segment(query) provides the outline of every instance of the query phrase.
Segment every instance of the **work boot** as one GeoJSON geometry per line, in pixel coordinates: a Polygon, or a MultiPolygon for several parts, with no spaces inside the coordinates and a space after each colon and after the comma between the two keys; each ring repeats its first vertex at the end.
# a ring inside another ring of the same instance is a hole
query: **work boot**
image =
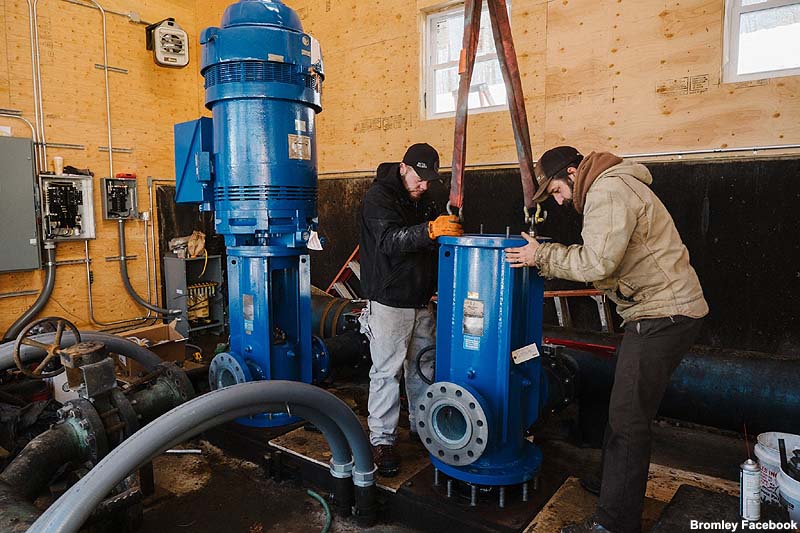
{"type": "Polygon", "coordinates": [[[594,475],[589,475],[584,477],[580,478],[579,482],[581,487],[588,492],[596,496],[599,496],[601,492],[602,480],[598,477],[594,475]]]}
{"type": "Polygon", "coordinates": [[[578,522],[569,524],[561,528],[561,533],[613,533],[595,520],[594,516],[582,522],[578,522]]]}
{"type": "Polygon", "coordinates": [[[394,446],[395,445],[377,445],[372,447],[374,461],[378,469],[378,473],[385,477],[395,477],[399,471],[401,459],[394,446]]]}

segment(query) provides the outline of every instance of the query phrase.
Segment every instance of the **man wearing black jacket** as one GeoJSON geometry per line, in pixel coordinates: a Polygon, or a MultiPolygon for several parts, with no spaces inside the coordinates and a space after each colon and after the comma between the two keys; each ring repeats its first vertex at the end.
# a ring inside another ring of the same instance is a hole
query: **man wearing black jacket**
{"type": "MultiPolygon", "coordinates": [[[[375,180],[362,202],[360,248],[361,286],[368,303],[360,319],[362,330],[369,338],[373,366],[370,371],[369,413],[368,422],[375,461],[381,475],[396,475],[401,461],[394,447],[400,412],[399,376],[404,372],[412,432],[415,427],[414,415],[417,399],[426,386],[416,373],[415,358],[420,350],[435,343],[435,318],[428,305],[437,285],[437,257],[436,238],[445,235],[457,236],[463,233],[456,216],[434,216],[430,203],[423,201],[430,181],[441,179],[438,173],[439,157],[435,149],[428,144],[415,144],[408,149],[401,163],[384,163],[379,166],[375,180]]],[[[420,361],[423,371],[430,372],[433,364],[432,351],[420,361]]]]}

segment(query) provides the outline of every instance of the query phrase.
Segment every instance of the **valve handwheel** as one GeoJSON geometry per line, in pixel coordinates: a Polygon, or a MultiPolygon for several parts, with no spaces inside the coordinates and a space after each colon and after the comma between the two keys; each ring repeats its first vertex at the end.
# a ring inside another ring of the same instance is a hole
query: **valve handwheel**
{"type": "Polygon", "coordinates": [[[69,330],[74,336],[74,345],[81,342],[80,332],[75,325],[65,319],[57,317],[48,317],[30,323],[18,336],[15,342],[13,356],[16,366],[24,375],[36,379],[44,379],[56,376],[64,372],[65,368],[60,362],[60,358],[63,351],[61,344],[62,338],[65,330],[69,330]],[[46,356],[32,371],[22,360],[20,349],[23,345],[31,346],[46,351],[46,356]],[[28,337],[29,333],[42,324],[55,324],[56,330],[52,343],[47,344],[28,337]],[[54,359],[59,363],[57,369],[48,371],[46,369],[54,359]]]}

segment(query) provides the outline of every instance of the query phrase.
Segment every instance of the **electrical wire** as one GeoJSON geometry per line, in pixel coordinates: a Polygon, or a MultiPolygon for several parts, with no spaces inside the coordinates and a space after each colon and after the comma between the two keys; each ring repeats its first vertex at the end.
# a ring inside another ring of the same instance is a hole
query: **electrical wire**
{"type": "Polygon", "coordinates": [[[202,278],[206,271],[208,263],[208,253],[207,249],[204,248],[204,256],[205,256],[203,268],[201,272],[198,277],[202,278]]]}

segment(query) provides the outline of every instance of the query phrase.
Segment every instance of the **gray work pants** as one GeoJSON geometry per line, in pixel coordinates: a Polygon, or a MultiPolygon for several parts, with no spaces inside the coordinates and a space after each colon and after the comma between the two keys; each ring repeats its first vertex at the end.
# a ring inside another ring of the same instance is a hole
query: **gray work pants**
{"type": "MultiPolygon", "coordinates": [[[[371,445],[395,444],[400,412],[400,375],[404,373],[411,429],[415,428],[415,413],[418,399],[427,386],[416,373],[416,357],[420,350],[435,343],[435,317],[429,308],[417,309],[393,308],[370,300],[360,317],[361,331],[369,338],[372,362],[368,406],[369,414],[368,421],[371,445]]],[[[434,351],[429,351],[422,357],[421,366],[426,376],[433,377],[434,351]]]]}

